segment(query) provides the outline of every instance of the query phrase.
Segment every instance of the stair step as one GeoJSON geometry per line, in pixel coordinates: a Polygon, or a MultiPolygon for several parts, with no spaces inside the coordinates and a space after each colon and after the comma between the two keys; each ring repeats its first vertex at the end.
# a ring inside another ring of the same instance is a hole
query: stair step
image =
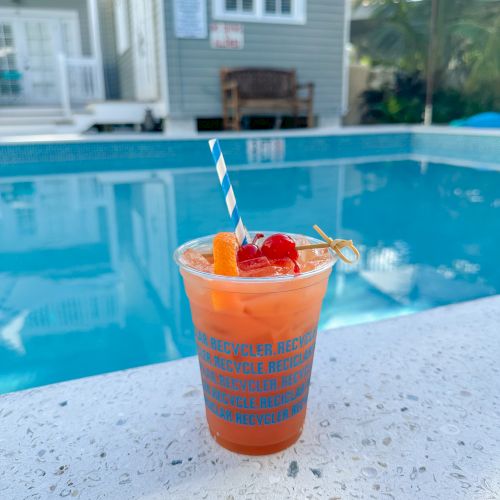
{"type": "Polygon", "coordinates": [[[58,127],[55,125],[48,124],[50,125],[36,125],[30,126],[26,125],[22,126],[21,125],[13,126],[4,126],[0,125],[0,137],[11,137],[27,135],[35,135],[54,134],[58,132],[58,127]]]}
{"type": "Polygon", "coordinates": [[[0,126],[21,126],[25,125],[29,126],[38,125],[47,125],[60,123],[62,122],[66,123],[71,120],[69,120],[61,114],[55,116],[18,116],[14,117],[10,116],[0,116],[0,126]]]}
{"type": "Polygon", "coordinates": [[[62,109],[59,107],[42,107],[30,106],[8,107],[2,106],[0,109],[0,118],[7,117],[43,117],[62,116],[62,109]]]}

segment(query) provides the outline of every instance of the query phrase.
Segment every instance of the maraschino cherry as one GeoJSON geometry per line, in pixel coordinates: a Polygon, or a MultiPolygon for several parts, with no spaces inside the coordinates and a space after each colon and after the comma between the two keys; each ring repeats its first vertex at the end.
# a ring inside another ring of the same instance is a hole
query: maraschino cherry
{"type": "Polygon", "coordinates": [[[295,242],[290,236],[278,233],[268,237],[263,243],[261,249],[262,255],[266,257],[270,260],[289,258],[294,262],[294,272],[297,273],[301,270],[296,262],[299,256],[295,242]]]}
{"type": "Polygon", "coordinates": [[[244,245],[240,247],[237,253],[237,260],[238,264],[245,261],[252,260],[257,258],[262,257],[262,253],[260,249],[257,245],[258,240],[264,237],[263,233],[258,233],[253,237],[252,243],[244,245]]]}

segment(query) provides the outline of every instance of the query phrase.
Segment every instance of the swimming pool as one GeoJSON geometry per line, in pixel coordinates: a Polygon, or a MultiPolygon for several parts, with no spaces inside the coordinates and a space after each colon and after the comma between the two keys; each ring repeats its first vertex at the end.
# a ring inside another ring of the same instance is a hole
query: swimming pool
{"type": "MultiPolygon", "coordinates": [[[[172,255],[175,246],[189,239],[231,228],[214,169],[208,166],[159,169],[154,160],[132,161],[123,168],[101,159],[84,159],[78,164],[68,161],[39,168],[40,175],[23,167],[0,178],[0,393],[195,354],[189,308],[172,255]]],[[[397,157],[375,161],[352,159],[294,163],[287,161],[240,165],[230,169],[241,212],[248,228],[313,234],[311,227],[315,222],[335,236],[354,240],[362,252],[362,261],[354,268],[336,265],[322,310],[321,329],[405,314],[441,305],[500,293],[500,267],[498,261],[500,242],[500,171],[455,165],[397,157]]]]}

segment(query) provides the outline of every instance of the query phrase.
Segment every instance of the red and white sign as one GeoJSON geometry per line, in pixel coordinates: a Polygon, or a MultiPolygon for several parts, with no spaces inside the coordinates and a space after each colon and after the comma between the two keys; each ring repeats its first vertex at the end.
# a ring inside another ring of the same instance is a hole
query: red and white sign
{"type": "Polygon", "coordinates": [[[244,45],[244,28],[242,24],[226,23],[211,23],[210,28],[210,44],[212,48],[219,49],[243,49],[244,45]]]}

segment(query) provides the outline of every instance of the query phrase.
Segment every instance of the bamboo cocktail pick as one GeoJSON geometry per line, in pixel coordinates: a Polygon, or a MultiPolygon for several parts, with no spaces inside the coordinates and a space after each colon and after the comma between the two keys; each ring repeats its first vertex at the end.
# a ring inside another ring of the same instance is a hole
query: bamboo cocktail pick
{"type": "MultiPolygon", "coordinates": [[[[354,264],[360,257],[360,253],[351,240],[335,239],[330,238],[318,225],[314,225],[313,227],[325,241],[325,243],[319,243],[307,245],[300,245],[295,247],[298,251],[303,250],[321,248],[331,248],[339,258],[344,262],[348,264],[354,264]],[[345,248],[349,248],[356,258],[350,259],[340,251],[345,248]]],[[[210,252],[202,255],[207,258],[214,257],[210,252]]]]}
{"type": "Polygon", "coordinates": [[[313,227],[325,241],[325,243],[320,243],[308,245],[297,246],[296,249],[300,251],[301,250],[320,248],[331,248],[342,261],[348,264],[353,264],[360,258],[360,254],[357,248],[353,244],[352,240],[334,239],[330,238],[318,225],[314,225],[313,227]],[[349,259],[340,251],[344,248],[349,248],[353,253],[355,257],[354,259],[349,259]]]}

